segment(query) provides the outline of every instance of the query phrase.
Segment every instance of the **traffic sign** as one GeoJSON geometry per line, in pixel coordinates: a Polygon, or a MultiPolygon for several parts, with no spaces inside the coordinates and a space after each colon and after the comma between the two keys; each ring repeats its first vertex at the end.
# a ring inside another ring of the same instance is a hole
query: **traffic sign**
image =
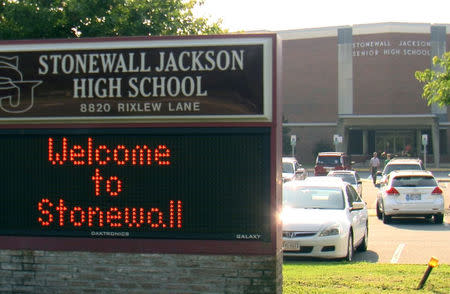
{"type": "Polygon", "coordinates": [[[291,145],[291,146],[295,146],[296,144],[296,139],[297,141],[296,135],[291,135],[291,141],[290,139],[291,145]]]}
{"type": "Polygon", "coordinates": [[[422,134],[422,145],[426,146],[427,144],[428,146],[428,135],[426,134],[422,134]]]}

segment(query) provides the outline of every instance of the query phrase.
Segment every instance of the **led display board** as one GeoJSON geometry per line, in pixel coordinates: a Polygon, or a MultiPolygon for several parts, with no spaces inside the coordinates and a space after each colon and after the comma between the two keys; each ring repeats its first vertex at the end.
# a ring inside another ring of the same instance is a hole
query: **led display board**
{"type": "Polygon", "coordinates": [[[269,129],[194,129],[188,128],[156,130],[146,129],[134,130],[126,129],[86,131],[81,130],[37,131],[24,130],[4,133],[0,137],[0,161],[2,165],[1,186],[2,192],[0,210],[0,234],[12,235],[154,238],[189,239],[221,239],[234,240],[256,235],[259,240],[270,240],[270,170],[269,129]]]}

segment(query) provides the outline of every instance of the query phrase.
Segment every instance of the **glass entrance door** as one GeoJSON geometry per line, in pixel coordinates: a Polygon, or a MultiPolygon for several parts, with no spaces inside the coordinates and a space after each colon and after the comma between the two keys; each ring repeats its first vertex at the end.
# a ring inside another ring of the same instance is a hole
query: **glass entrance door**
{"type": "Polygon", "coordinates": [[[402,130],[390,131],[385,130],[381,131],[375,131],[375,140],[376,150],[380,152],[384,152],[399,156],[417,156],[417,151],[415,147],[416,138],[416,134],[415,130],[402,130]]]}

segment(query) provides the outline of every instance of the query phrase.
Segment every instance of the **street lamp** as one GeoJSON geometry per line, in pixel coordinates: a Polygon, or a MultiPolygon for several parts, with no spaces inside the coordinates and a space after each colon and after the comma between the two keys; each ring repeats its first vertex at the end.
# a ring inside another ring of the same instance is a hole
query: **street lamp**
{"type": "Polygon", "coordinates": [[[417,289],[422,289],[430,274],[433,268],[438,266],[438,259],[434,257],[431,257],[430,261],[428,262],[428,266],[421,280],[417,289]]]}

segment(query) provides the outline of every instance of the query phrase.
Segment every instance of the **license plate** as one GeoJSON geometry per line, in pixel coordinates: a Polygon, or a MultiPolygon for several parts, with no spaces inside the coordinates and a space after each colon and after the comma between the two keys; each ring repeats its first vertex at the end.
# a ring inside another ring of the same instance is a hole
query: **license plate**
{"type": "Polygon", "coordinates": [[[407,194],[406,196],[406,200],[409,201],[421,200],[421,194],[407,194]]]}
{"type": "Polygon", "coordinates": [[[300,250],[300,246],[299,243],[295,242],[290,242],[284,241],[283,244],[283,250],[288,251],[298,251],[300,250]]]}

